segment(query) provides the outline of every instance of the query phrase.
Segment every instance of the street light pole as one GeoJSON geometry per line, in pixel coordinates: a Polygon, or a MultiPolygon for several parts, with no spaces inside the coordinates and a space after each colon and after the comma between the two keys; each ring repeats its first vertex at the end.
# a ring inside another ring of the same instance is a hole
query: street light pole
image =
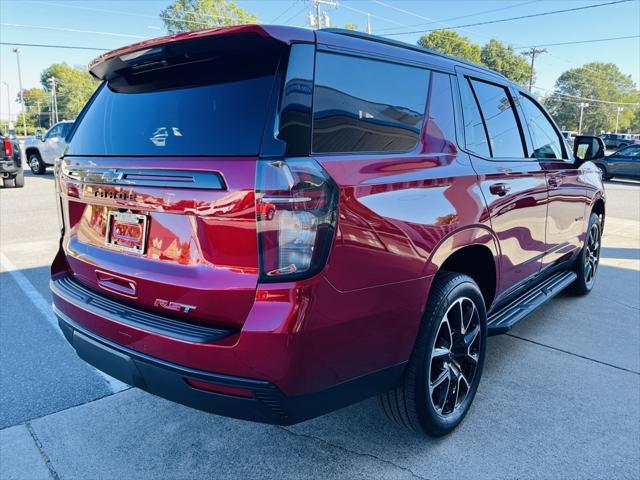
{"type": "Polygon", "coordinates": [[[619,123],[619,118],[620,112],[624,110],[624,108],[622,107],[616,107],[617,114],[616,117],[616,123],[615,132],[617,135],[618,131],[619,123]]]}
{"type": "Polygon", "coordinates": [[[6,87],[7,91],[7,99],[8,113],[8,117],[7,130],[11,129],[10,128],[11,118],[11,102],[9,84],[5,81],[3,81],[3,83],[6,87]]]}
{"type": "Polygon", "coordinates": [[[20,99],[22,107],[22,112],[23,134],[26,138],[27,135],[26,124],[26,109],[24,101],[22,82],[21,77],[20,54],[20,48],[14,48],[13,51],[16,55],[18,72],[19,87],[19,91],[20,99]]]}
{"type": "Polygon", "coordinates": [[[580,109],[579,126],[578,132],[578,136],[582,134],[582,132],[583,112],[585,108],[589,107],[589,103],[582,102],[581,101],[579,105],[580,109]]]}

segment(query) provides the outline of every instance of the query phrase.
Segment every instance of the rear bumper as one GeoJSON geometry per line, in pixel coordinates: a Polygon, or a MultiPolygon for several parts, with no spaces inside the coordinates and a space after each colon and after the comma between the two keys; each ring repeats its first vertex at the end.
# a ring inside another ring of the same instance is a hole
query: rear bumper
{"type": "Polygon", "coordinates": [[[375,394],[382,390],[390,388],[400,380],[405,365],[401,364],[372,373],[318,392],[294,397],[287,397],[274,385],[266,381],[202,371],[178,365],[134,351],[95,335],[75,323],[54,306],[60,327],[65,337],[84,361],[121,381],[172,401],[197,409],[234,418],[281,425],[289,425],[309,419],[351,404],[375,394]],[[211,392],[190,386],[186,380],[195,380],[219,387],[235,389],[242,392],[243,396],[211,392]]]}
{"type": "Polygon", "coordinates": [[[13,175],[17,174],[21,170],[21,166],[12,160],[0,160],[0,176],[13,175]]]}

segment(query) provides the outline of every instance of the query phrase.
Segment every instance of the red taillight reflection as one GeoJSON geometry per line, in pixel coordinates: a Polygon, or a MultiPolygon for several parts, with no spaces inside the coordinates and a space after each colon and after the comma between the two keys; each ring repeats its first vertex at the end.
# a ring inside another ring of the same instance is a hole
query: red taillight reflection
{"type": "Polygon", "coordinates": [[[238,387],[232,387],[194,379],[189,378],[185,378],[186,383],[192,387],[198,389],[228,395],[244,397],[252,397],[253,395],[251,390],[238,387]]]}

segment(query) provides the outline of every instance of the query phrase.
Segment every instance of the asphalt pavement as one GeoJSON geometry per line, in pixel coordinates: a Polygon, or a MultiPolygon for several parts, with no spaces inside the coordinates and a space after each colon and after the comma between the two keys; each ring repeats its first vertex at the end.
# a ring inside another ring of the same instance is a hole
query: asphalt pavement
{"type": "Polygon", "coordinates": [[[435,440],[408,432],[386,420],[373,399],[291,427],[270,426],[216,416],[180,406],[117,382],[79,360],[60,334],[50,311],[49,266],[57,247],[57,221],[51,172],[41,177],[27,176],[25,189],[0,189],[0,479],[205,478],[418,478],[429,479],[490,478],[640,478],[640,183],[621,181],[607,182],[607,215],[600,270],[594,292],[581,299],[562,294],[504,336],[489,338],[487,362],[476,400],[465,422],[450,436],[435,440]]]}

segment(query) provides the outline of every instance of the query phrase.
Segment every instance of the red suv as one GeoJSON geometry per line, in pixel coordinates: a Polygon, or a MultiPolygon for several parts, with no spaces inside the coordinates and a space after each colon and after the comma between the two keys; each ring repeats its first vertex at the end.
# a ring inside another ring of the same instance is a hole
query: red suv
{"type": "Polygon", "coordinates": [[[105,54],[91,63],[89,71],[103,82],[74,125],[64,157],[56,167],[62,227],[60,250],[52,265],[53,303],[60,327],[81,358],[118,379],[173,401],[218,414],[276,424],[299,422],[378,394],[384,411],[402,425],[434,435],[447,434],[463,419],[476,393],[483,368],[487,335],[503,333],[567,286],[582,295],[591,290],[598,264],[605,203],[599,170],[589,161],[601,144],[576,141],[576,160],[553,122],[531,95],[495,72],[427,50],[350,31],[301,29],[270,26],[239,26],[187,33],[143,42],[105,54]]]}

